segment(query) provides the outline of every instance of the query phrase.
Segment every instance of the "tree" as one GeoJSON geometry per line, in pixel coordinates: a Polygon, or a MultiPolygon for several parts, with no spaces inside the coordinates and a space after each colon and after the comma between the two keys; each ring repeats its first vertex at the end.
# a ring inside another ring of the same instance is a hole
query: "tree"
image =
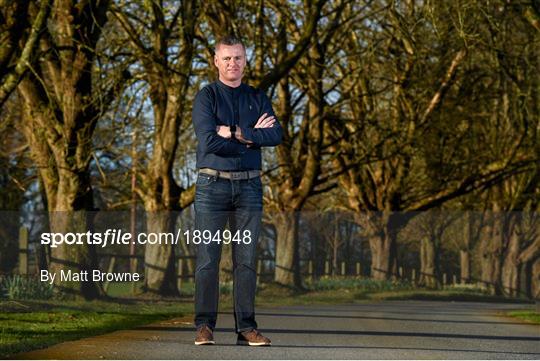
{"type": "MultiPolygon", "coordinates": [[[[271,186],[274,190],[269,198],[269,208],[274,211],[274,220],[277,232],[275,281],[285,285],[301,287],[299,260],[298,228],[299,214],[309,197],[326,190],[325,185],[331,178],[323,174],[324,152],[329,146],[323,142],[324,126],[331,108],[325,98],[332,89],[332,85],[323,86],[323,79],[327,79],[328,69],[323,65],[338,52],[338,35],[346,32],[343,24],[351,23],[360,15],[356,13],[345,15],[344,11],[347,3],[341,1],[326,7],[327,16],[322,20],[324,15],[321,11],[322,3],[303,10],[308,19],[321,17],[309,50],[292,71],[291,75],[284,77],[278,84],[278,116],[284,129],[283,144],[278,147],[276,155],[278,167],[271,186]],[[297,114],[297,107],[306,109],[297,114]],[[299,94],[294,100],[293,93],[299,94]]],[[[280,54],[286,54],[290,40],[287,34],[292,34],[293,39],[298,36],[299,32],[294,23],[290,24],[287,17],[281,15],[278,19],[278,39],[277,49],[280,54]]]]}
{"type": "Polygon", "coordinates": [[[31,167],[31,162],[28,156],[27,145],[21,133],[17,131],[15,124],[20,116],[20,106],[17,97],[11,97],[4,105],[2,109],[0,127],[0,190],[0,214],[0,273],[11,273],[18,262],[19,248],[17,236],[21,225],[21,209],[25,201],[25,194],[35,178],[35,173],[31,167]]]}
{"type": "Polygon", "coordinates": [[[484,100],[477,104],[477,109],[488,114],[481,126],[482,137],[489,146],[489,152],[485,155],[493,160],[500,158],[505,165],[512,159],[531,159],[530,165],[498,182],[486,192],[484,196],[486,211],[487,227],[478,248],[481,263],[481,279],[495,293],[505,293],[516,296],[519,291],[519,275],[523,266],[537,257],[528,247],[534,246],[534,238],[526,228],[534,229],[534,221],[527,226],[522,221],[528,218],[527,213],[537,211],[538,203],[539,175],[538,160],[540,156],[538,140],[539,108],[539,95],[538,91],[539,79],[537,71],[540,46],[536,32],[527,19],[520,16],[520,8],[509,4],[496,8],[490,8],[484,15],[486,25],[481,29],[486,40],[479,50],[483,65],[486,69],[483,83],[487,85],[478,90],[484,100]],[[527,257],[521,258],[520,253],[526,249],[527,257]]]}
{"type": "MultiPolygon", "coordinates": [[[[39,171],[39,177],[43,186],[50,218],[51,232],[87,232],[89,224],[86,211],[93,209],[92,187],[90,183],[88,169],[91,158],[92,135],[97,122],[110,100],[111,89],[101,89],[102,83],[93,78],[97,44],[107,19],[108,1],[97,1],[75,4],[65,1],[58,0],[53,2],[47,28],[43,32],[40,42],[38,65],[22,79],[18,87],[23,109],[23,120],[20,125],[29,145],[31,155],[39,171]]],[[[95,268],[96,263],[95,252],[89,245],[75,246],[63,244],[52,249],[50,271],[70,270],[77,272],[95,268]]],[[[93,282],[60,282],[57,276],[55,285],[63,291],[93,299],[99,295],[99,287],[93,282]]]]}
{"type": "MultiPolygon", "coordinates": [[[[151,156],[138,173],[140,183],[135,190],[142,200],[146,211],[148,232],[168,232],[174,228],[176,219],[171,212],[181,210],[181,197],[184,190],[173,177],[173,167],[178,145],[179,133],[188,105],[186,96],[192,74],[195,46],[195,28],[199,18],[199,2],[181,2],[174,4],[161,1],[136,2],[119,3],[114,9],[115,16],[125,32],[125,36],[130,48],[139,61],[143,71],[140,75],[147,85],[153,113],[152,119],[151,156]]],[[[148,244],[145,248],[145,286],[147,290],[163,294],[177,294],[174,249],[172,244],[148,244]]]]}
{"type": "Polygon", "coordinates": [[[467,118],[464,112],[475,105],[465,103],[463,94],[470,90],[475,83],[469,81],[466,65],[474,52],[479,10],[462,23],[450,20],[462,17],[469,5],[457,3],[417,3],[410,1],[402,3],[392,3],[381,11],[378,17],[350,32],[346,47],[348,54],[364,54],[359,60],[351,56],[344,64],[342,72],[359,75],[344,83],[343,94],[347,94],[349,109],[340,125],[347,136],[342,137],[337,169],[349,169],[339,180],[349,197],[349,207],[358,214],[358,219],[369,236],[372,255],[372,276],[379,280],[397,274],[397,234],[417,212],[428,210],[476,189],[484,189],[512,174],[518,173],[531,164],[532,158],[514,157],[509,154],[493,159],[480,158],[487,150],[471,154],[467,145],[478,141],[467,138],[470,125],[466,123],[456,126],[451,117],[467,118]]]}
{"type": "Polygon", "coordinates": [[[423,213],[415,218],[415,225],[418,225],[420,236],[420,267],[419,284],[431,288],[437,288],[440,286],[441,272],[441,252],[443,245],[443,235],[452,222],[456,220],[457,214],[444,209],[433,209],[423,213]]]}

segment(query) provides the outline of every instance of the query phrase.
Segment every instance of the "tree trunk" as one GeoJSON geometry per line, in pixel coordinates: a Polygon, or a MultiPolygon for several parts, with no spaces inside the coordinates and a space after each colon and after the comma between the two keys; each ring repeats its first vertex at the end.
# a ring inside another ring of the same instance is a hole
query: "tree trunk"
{"type": "Polygon", "coordinates": [[[482,236],[481,246],[480,250],[481,254],[481,280],[482,282],[492,294],[501,294],[500,284],[501,266],[501,261],[500,256],[502,244],[502,224],[499,213],[496,212],[491,214],[491,219],[486,227],[486,231],[482,236]]]}
{"type": "MultiPolygon", "coordinates": [[[[176,266],[174,248],[169,241],[165,243],[163,239],[161,243],[149,244],[148,242],[145,246],[145,289],[148,291],[158,293],[162,295],[177,295],[178,293],[175,270],[176,266]]],[[[165,232],[170,232],[173,228],[175,218],[172,211],[160,211],[156,212],[147,212],[147,236],[152,233],[159,234],[165,232]]]]}
{"type": "Polygon", "coordinates": [[[520,252],[520,247],[519,236],[515,232],[511,232],[507,250],[504,260],[501,277],[502,279],[502,290],[504,294],[512,297],[518,296],[519,290],[519,285],[520,263],[518,259],[520,252]]]}
{"type": "Polygon", "coordinates": [[[356,223],[364,229],[365,235],[368,240],[371,254],[371,278],[377,280],[396,279],[398,275],[397,254],[397,235],[400,228],[404,223],[399,224],[399,219],[393,214],[386,212],[373,212],[369,213],[356,213],[354,217],[356,223]]]}
{"type": "MultiPolygon", "coordinates": [[[[168,9],[182,16],[174,16],[169,19],[163,15],[166,7],[160,2],[145,2],[141,9],[150,25],[138,35],[152,45],[148,46],[144,42],[133,40],[137,37],[127,37],[129,46],[144,67],[143,79],[149,86],[149,98],[152,104],[153,114],[152,150],[150,158],[138,175],[141,179],[141,185],[135,189],[143,201],[145,211],[150,214],[148,221],[148,232],[170,232],[172,224],[169,216],[163,216],[150,213],[180,211],[190,203],[185,199],[181,202],[185,190],[178,185],[173,175],[174,162],[186,107],[194,54],[195,27],[199,19],[199,2],[175,2],[177,10],[168,9]],[[177,49],[172,54],[170,49],[177,49]]],[[[174,271],[174,246],[170,244],[147,245],[145,256],[147,271],[146,290],[164,295],[177,293],[174,271]]],[[[133,9],[118,7],[114,9],[118,22],[128,34],[135,28],[139,28],[130,13],[133,9]]]]}
{"type": "Polygon", "coordinates": [[[471,268],[470,251],[467,249],[461,249],[460,252],[460,273],[461,283],[469,283],[471,280],[471,268]]]}
{"type": "MultiPolygon", "coordinates": [[[[51,110],[44,106],[35,85],[26,77],[19,86],[19,92],[23,101],[23,120],[22,130],[30,146],[31,156],[38,169],[45,194],[51,232],[65,235],[69,233],[85,233],[91,230],[87,221],[87,211],[94,209],[92,189],[88,173],[90,148],[92,134],[84,131],[77,133],[78,142],[73,147],[63,141],[53,141],[50,134],[42,129],[57,121],[51,110]]],[[[80,245],[64,243],[56,247],[51,247],[50,272],[56,273],[55,286],[61,292],[90,299],[98,298],[101,293],[99,285],[91,281],[92,269],[97,269],[97,258],[93,246],[86,243],[80,245]],[[62,269],[65,275],[70,270],[72,275],[77,272],[88,271],[88,277],[71,277],[69,282],[60,279],[62,269]]],[[[65,122],[69,124],[86,124],[89,128],[95,120],[82,118],[72,119],[69,114],[63,114],[65,122]]],[[[69,133],[75,130],[66,125],[63,132],[69,133]]]]}
{"type": "Polygon", "coordinates": [[[437,255],[438,251],[434,240],[427,237],[423,237],[421,241],[421,261],[420,284],[429,288],[438,288],[438,279],[439,275],[438,266],[438,259],[437,255]]]}
{"type": "Polygon", "coordinates": [[[492,294],[500,294],[500,289],[498,286],[498,276],[500,273],[500,263],[498,258],[492,253],[484,253],[481,258],[481,281],[492,294]]]}
{"type": "Polygon", "coordinates": [[[276,228],[277,233],[275,271],[275,281],[283,285],[301,287],[301,283],[298,260],[298,241],[297,237],[298,219],[298,212],[285,212],[277,217],[276,228]]]}
{"type": "MultiPolygon", "coordinates": [[[[118,83],[111,87],[104,87],[99,74],[95,76],[95,50],[107,20],[109,0],[77,4],[67,1],[55,1],[50,10],[50,14],[42,31],[39,54],[35,54],[40,60],[17,86],[22,101],[23,115],[21,125],[46,195],[46,203],[50,218],[51,231],[61,233],[85,233],[91,230],[86,211],[93,210],[93,196],[89,172],[89,164],[92,157],[92,139],[97,122],[112,100],[112,96],[105,96],[99,90],[112,91],[118,83]]],[[[89,244],[66,244],[51,248],[50,270],[57,273],[57,288],[67,293],[91,299],[99,296],[99,286],[91,281],[91,271],[86,278],[83,272],[69,282],[59,279],[61,270],[74,272],[89,271],[97,266],[94,250],[89,244]]]]}
{"type": "MultiPolygon", "coordinates": [[[[68,244],[64,242],[56,247],[51,247],[51,253],[49,270],[52,274],[56,274],[54,281],[55,288],[65,294],[75,296],[81,296],[87,299],[94,299],[99,297],[100,291],[98,284],[92,281],[92,273],[94,269],[98,269],[95,249],[90,245],[86,244],[68,244]],[[63,273],[65,275],[69,273],[73,276],[69,279],[60,278],[63,273]]],[[[87,217],[87,211],[54,211],[49,213],[51,233],[59,233],[65,236],[69,233],[80,234],[88,232],[87,217]]]]}
{"type": "Polygon", "coordinates": [[[393,276],[395,276],[396,262],[396,249],[395,238],[386,232],[381,235],[369,237],[369,242],[372,256],[371,265],[371,276],[376,280],[384,280],[389,279],[393,276]]]}
{"type": "Polygon", "coordinates": [[[275,281],[282,284],[302,288],[298,254],[299,250],[298,239],[298,213],[317,185],[317,180],[321,173],[322,147],[324,123],[325,104],[324,93],[321,81],[324,69],[321,65],[324,53],[320,44],[315,43],[310,47],[306,70],[308,75],[307,82],[307,113],[302,120],[298,136],[291,137],[288,128],[292,120],[291,95],[287,79],[280,83],[279,94],[282,105],[281,119],[284,132],[282,145],[276,149],[279,164],[285,165],[279,168],[282,181],[278,193],[277,208],[281,213],[276,217],[280,220],[276,225],[278,237],[276,247],[276,264],[275,281]],[[299,149],[293,146],[293,138],[297,138],[299,149]]]}
{"type": "Polygon", "coordinates": [[[531,295],[534,300],[540,301],[540,258],[539,258],[532,264],[531,271],[531,283],[530,281],[531,287],[531,295]]]}

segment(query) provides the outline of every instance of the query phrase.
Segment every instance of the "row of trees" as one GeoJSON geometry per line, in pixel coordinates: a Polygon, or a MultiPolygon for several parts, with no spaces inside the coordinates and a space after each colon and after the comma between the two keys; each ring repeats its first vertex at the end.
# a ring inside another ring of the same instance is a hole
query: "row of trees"
{"type": "MultiPolygon", "coordinates": [[[[269,222],[275,226],[276,282],[301,287],[299,212],[315,208],[351,210],[370,246],[372,278],[385,279],[397,273],[399,235],[420,211],[443,208],[497,212],[538,211],[539,190],[539,13],[536,3],[516,2],[381,0],[322,0],[295,2],[273,0],[209,2],[187,1],[100,0],[75,2],[63,0],[18,1],[1,0],[0,96],[2,127],[2,186],[3,208],[19,209],[37,181],[53,232],[84,231],[91,225],[85,211],[127,209],[135,195],[146,212],[146,229],[155,233],[174,229],[177,214],[193,202],[194,157],[195,141],[190,120],[191,101],[199,88],[216,77],[212,64],[212,46],[216,37],[232,32],[248,44],[247,82],[267,91],[285,131],[283,145],[265,153],[265,203],[269,222]]],[[[490,225],[494,236],[483,238],[481,276],[494,285],[515,281],[516,268],[539,261],[538,232],[517,232],[520,222],[509,216],[490,225]]],[[[145,247],[145,279],[147,290],[167,295],[176,293],[174,252],[192,252],[186,246],[154,245],[145,247]]],[[[51,249],[51,270],[94,268],[97,261],[94,249],[65,246],[51,249]]],[[[99,296],[99,285],[87,283],[63,286],[88,298],[99,296]]],[[[462,268],[470,262],[470,245],[464,239],[462,268]]],[[[435,238],[424,247],[436,253],[435,238]]]]}

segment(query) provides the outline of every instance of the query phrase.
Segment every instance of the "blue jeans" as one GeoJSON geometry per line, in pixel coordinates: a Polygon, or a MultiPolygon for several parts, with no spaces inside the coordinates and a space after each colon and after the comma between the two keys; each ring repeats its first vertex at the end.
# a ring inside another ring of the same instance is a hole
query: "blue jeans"
{"type": "Polygon", "coordinates": [[[195,274],[195,326],[208,325],[211,329],[215,328],[217,317],[219,293],[219,264],[221,256],[222,243],[229,234],[222,234],[228,221],[232,241],[228,246],[232,247],[233,269],[233,292],[235,327],[237,333],[251,330],[257,328],[255,317],[254,306],[256,286],[256,251],[261,224],[262,208],[262,185],[259,177],[246,180],[231,180],[200,173],[196,181],[195,210],[195,229],[206,233],[202,240],[197,246],[197,262],[195,274]],[[208,236],[215,238],[216,232],[220,232],[221,242],[209,240],[208,236]]]}

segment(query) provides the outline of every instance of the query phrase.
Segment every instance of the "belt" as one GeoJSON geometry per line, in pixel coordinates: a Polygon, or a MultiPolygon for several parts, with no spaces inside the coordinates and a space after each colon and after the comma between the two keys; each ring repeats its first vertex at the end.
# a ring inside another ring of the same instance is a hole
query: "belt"
{"type": "Polygon", "coordinates": [[[260,170],[236,171],[231,172],[227,171],[219,171],[214,169],[208,168],[200,168],[199,173],[209,174],[210,175],[228,179],[237,180],[244,180],[253,178],[260,177],[260,170]]]}

